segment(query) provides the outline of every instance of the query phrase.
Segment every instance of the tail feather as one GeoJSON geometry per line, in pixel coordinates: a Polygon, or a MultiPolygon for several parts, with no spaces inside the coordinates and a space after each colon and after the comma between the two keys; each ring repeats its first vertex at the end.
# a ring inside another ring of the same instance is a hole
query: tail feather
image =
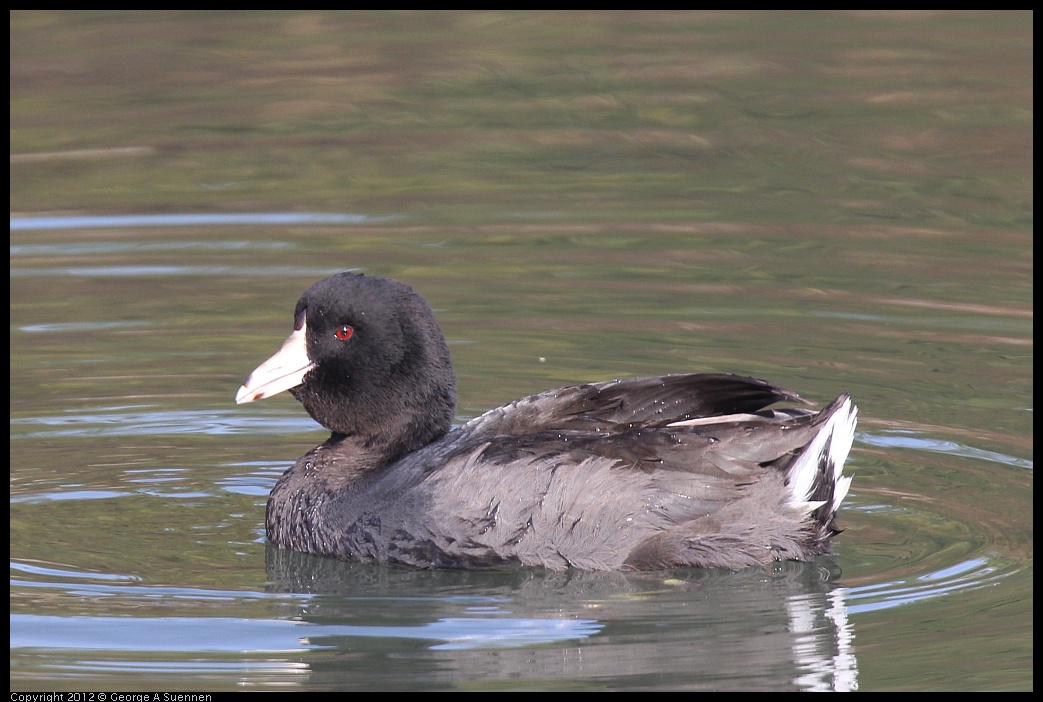
{"type": "Polygon", "coordinates": [[[807,445],[789,468],[787,479],[792,505],[806,513],[818,512],[816,519],[821,526],[830,530],[833,516],[848,493],[851,477],[843,475],[843,468],[852,445],[857,418],[857,409],[847,394],[840,396],[820,414],[827,418],[816,435],[807,445]]]}

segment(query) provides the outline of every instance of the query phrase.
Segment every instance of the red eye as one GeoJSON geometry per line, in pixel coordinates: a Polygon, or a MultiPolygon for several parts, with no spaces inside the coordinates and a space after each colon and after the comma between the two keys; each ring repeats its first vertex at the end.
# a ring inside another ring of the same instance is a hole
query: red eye
{"type": "Polygon", "coordinates": [[[339,339],[344,341],[349,339],[354,335],[354,328],[348,325],[344,325],[336,329],[335,336],[339,339]]]}

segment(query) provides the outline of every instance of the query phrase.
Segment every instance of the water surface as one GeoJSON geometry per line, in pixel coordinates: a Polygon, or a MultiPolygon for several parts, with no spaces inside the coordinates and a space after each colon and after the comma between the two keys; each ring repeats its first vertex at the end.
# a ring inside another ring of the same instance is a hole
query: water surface
{"type": "Polygon", "coordinates": [[[976,13],[444,13],[17,13],[12,14],[11,345],[11,687],[18,690],[467,689],[1031,689],[1032,685],[1032,348],[1031,15],[976,13]],[[278,475],[325,436],[289,395],[238,408],[232,398],[243,377],[289,333],[295,299],[314,280],[346,268],[403,279],[429,299],[448,337],[459,377],[459,422],[517,397],[561,384],[695,370],[736,372],[770,379],[821,403],[850,391],[861,409],[849,470],[855,477],[832,558],[737,572],[690,571],[637,575],[534,571],[430,572],[338,562],[268,549],[263,538],[263,504],[278,475]]]}

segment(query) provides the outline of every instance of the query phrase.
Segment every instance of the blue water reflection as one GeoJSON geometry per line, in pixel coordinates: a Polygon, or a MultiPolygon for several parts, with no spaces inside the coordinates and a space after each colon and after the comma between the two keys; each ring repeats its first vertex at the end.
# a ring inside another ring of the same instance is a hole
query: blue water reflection
{"type": "Polygon", "coordinates": [[[213,214],[202,213],[198,214],[168,214],[101,216],[25,217],[10,217],[10,231],[62,229],[150,227],[222,226],[239,225],[268,225],[272,226],[368,224],[391,221],[397,217],[376,217],[367,215],[346,213],[249,213],[213,214]]]}

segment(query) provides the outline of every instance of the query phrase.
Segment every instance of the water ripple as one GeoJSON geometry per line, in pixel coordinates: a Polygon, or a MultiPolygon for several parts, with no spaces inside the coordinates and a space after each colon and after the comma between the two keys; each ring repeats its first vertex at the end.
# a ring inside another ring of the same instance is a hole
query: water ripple
{"type": "Polygon", "coordinates": [[[177,214],[105,216],[21,217],[10,217],[10,231],[22,231],[60,229],[151,227],[222,226],[235,225],[268,225],[272,226],[370,224],[392,221],[398,218],[394,216],[374,216],[346,213],[266,213],[204,214],[177,214]]]}
{"type": "Polygon", "coordinates": [[[851,588],[847,592],[847,598],[850,603],[849,612],[853,614],[882,610],[941,597],[957,592],[996,585],[1002,579],[1018,571],[1012,570],[1003,571],[986,557],[977,557],[908,579],[889,581],[851,588]]]}
{"type": "Polygon", "coordinates": [[[891,448],[897,448],[927,451],[992,462],[1033,470],[1033,461],[995,452],[967,446],[951,441],[936,439],[922,436],[917,432],[909,430],[884,430],[877,434],[859,433],[858,438],[860,442],[870,445],[891,448]]]}
{"type": "Polygon", "coordinates": [[[308,417],[297,414],[284,414],[277,411],[243,413],[233,410],[189,411],[151,411],[129,412],[116,408],[102,408],[93,412],[72,412],[59,416],[28,417],[11,419],[11,427],[26,427],[17,433],[12,432],[12,439],[51,437],[122,436],[144,436],[190,434],[226,435],[260,433],[303,433],[321,429],[319,425],[308,417]]]}

